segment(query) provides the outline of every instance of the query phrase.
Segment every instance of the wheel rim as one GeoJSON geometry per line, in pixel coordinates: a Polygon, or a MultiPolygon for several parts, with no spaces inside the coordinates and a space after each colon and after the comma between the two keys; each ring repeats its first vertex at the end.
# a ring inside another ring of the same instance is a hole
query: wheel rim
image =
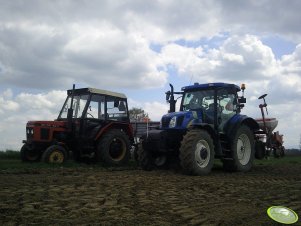
{"type": "Polygon", "coordinates": [[[49,163],[63,163],[64,159],[64,155],[61,151],[57,150],[56,150],[52,152],[49,157],[49,163]]]}
{"type": "Polygon", "coordinates": [[[114,138],[112,141],[111,145],[110,143],[110,148],[109,153],[111,158],[115,161],[119,161],[123,159],[125,157],[126,153],[126,145],[124,141],[122,139],[118,138],[114,138]]]}
{"type": "Polygon", "coordinates": [[[162,156],[158,156],[155,160],[155,165],[158,166],[163,166],[165,163],[167,159],[165,155],[160,155],[162,156]]]}
{"type": "Polygon", "coordinates": [[[197,165],[201,168],[205,168],[208,164],[211,156],[210,155],[210,148],[208,143],[204,140],[200,140],[196,145],[195,152],[195,158],[197,165]]]}
{"type": "Polygon", "coordinates": [[[243,165],[249,164],[247,163],[249,162],[251,155],[251,144],[249,138],[246,134],[242,134],[238,137],[237,146],[237,154],[239,162],[243,165]]]}

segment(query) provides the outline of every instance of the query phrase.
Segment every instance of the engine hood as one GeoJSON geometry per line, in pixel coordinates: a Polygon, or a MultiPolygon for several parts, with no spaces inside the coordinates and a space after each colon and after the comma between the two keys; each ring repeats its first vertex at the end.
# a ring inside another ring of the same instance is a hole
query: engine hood
{"type": "Polygon", "coordinates": [[[161,120],[161,128],[164,129],[187,129],[190,124],[195,120],[201,120],[202,116],[201,112],[193,111],[182,111],[178,112],[175,112],[169,113],[163,116],[161,120]]]}
{"type": "Polygon", "coordinates": [[[67,122],[65,121],[28,121],[26,126],[29,127],[40,127],[38,126],[45,127],[65,127],[67,126],[67,122]]]}

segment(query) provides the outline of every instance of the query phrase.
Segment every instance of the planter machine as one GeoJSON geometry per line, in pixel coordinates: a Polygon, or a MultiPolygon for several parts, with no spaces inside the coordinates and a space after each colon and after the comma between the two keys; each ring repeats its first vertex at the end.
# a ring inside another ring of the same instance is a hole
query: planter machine
{"type": "Polygon", "coordinates": [[[269,156],[271,152],[273,153],[274,157],[279,158],[279,157],[283,157],[285,154],[285,149],[283,145],[283,135],[279,135],[279,131],[275,132],[273,132],[275,128],[276,128],[278,124],[278,120],[275,118],[268,118],[265,116],[264,109],[265,109],[267,116],[268,114],[267,105],[265,99],[267,95],[266,93],[258,98],[263,100],[263,104],[260,104],[259,107],[261,111],[262,118],[260,119],[256,119],[257,123],[259,124],[260,130],[256,132],[256,141],[255,145],[256,153],[256,158],[261,159],[269,156]]]}

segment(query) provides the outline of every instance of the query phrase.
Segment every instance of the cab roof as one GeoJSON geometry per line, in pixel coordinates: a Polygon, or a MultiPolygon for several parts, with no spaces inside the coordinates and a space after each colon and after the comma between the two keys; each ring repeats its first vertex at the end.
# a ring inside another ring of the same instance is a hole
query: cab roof
{"type": "Polygon", "coordinates": [[[236,89],[237,92],[241,91],[240,87],[234,84],[224,83],[206,83],[204,84],[194,83],[194,85],[193,85],[182,87],[182,91],[194,90],[198,89],[199,90],[205,89],[204,90],[208,89],[221,88],[232,88],[236,89]]]}
{"type": "MultiPolygon", "coordinates": [[[[93,88],[88,88],[90,87],[86,88],[74,89],[74,95],[87,94],[91,93],[94,94],[98,94],[106,96],[111,96],[125,99],[127,98],[124,94],[116,92],[114,92],[106,90],[99,89],[93,88]]],[[[67,90],[67,95],[71,95],[72,93],[72,88],[71,90],[67,90]]]]}

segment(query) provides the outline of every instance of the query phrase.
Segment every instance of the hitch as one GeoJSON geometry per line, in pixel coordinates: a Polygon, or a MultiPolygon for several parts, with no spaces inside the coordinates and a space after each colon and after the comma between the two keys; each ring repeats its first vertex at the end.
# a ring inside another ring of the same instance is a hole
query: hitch
{"type": "Polygon", "coordinates": [[[266,122],[263,108],[265,108],[267,116],[268,114],[267,105],[265,99],[265,98],[267,95],[268,94],[264,94],[257,99],[263,99],[263,101],[264,103],[259,105],[259,107],[261,110],[262,117],[264,126],[265,132],[268,132],[268,130],[266,126],[266,122]]]}

